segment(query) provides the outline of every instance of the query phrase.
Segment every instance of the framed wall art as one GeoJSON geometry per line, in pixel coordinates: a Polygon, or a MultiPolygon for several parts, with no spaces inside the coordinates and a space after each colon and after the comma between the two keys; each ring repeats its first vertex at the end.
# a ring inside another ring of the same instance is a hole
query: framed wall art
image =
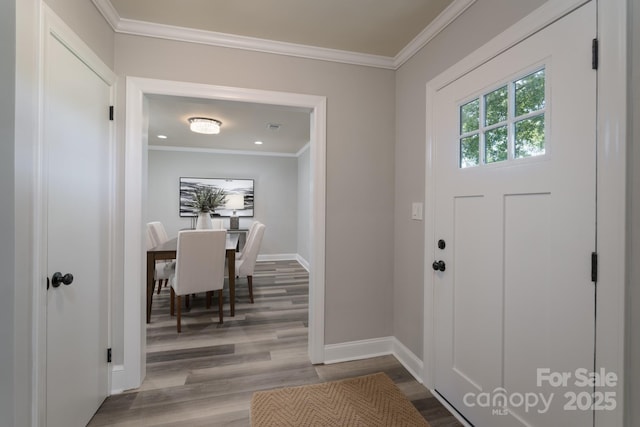
{"type": "Polygon", "coordinates": [[[239,217],[254,217],[254,179],[218,178],[210,178],[180,177],[179,190],[180,191],[179,198],[180,202],[179,213],[181,217],[193,217],[197,216],[197,212],[192,206],[193,197],[196,190],[203,187],[209,187],[214,189],[223,190],[226,196],[226,204],[215,209],[212,215],[223,217],[230,217],[234,214],[239,217]]]}

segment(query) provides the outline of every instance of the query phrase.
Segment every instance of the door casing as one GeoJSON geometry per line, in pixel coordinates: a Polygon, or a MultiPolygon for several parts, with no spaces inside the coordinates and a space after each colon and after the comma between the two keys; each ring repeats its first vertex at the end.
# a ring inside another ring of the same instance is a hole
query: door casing
{"type": "Polygon", "coordinates": [[[146,295],[140,283],[144,283],[142,226],[144,217],[142,201],[146,199],[146,134],[143,123],[146,119],[144,94],[154,94],[251,102],[307,108],[311,111],[311,178],[312,184],[311,209],[312,217],[309,298],[309,356],[312,363],[324,363],[324,308],[325,234],[326,130],[326,98],[322,96],[290,93],[133,77],[126,78],[125,181],[124,209],[127,213],[124,219],[124,358],[123,365],[114,367],[112,385],[112,392],[138,387],[145,376],[145,353],[146,337],[142,315],[145,311],[146,295]]]}

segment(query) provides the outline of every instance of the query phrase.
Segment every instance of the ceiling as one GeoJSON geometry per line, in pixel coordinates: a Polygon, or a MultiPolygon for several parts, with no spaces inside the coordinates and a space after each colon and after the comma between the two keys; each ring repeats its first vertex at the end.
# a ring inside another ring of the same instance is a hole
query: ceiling
{"type": "Polygon", "coordinates": [[[453,0],[109,0],[121,19],[156,23],[275,41],[384,56],[394,57],[442,12],[453,0]]]}
{"type": "Polygon", "coordinates": [[[162,95],[147,95],[149,111],[149,145],[159,147],[188,147],[198,149],[242,151],[248,151],[258,154],[282,153],[295,156],[310,140],[310,111],[299,108],[243,102],[181,97],[162,95]],[[220,133],[215,135],[196,134],[190,131],[188,117],[206,117],[213,118],[222,122],[220,133]],[[157,135],[165,135],[167,139],[160,139],[157,135]],[[256,145],[254,141],[262,141],[263,145],[256,145]]]}
{"type": "MultiPolygon", "coordinates": [[[[204,38],[211,44],[231,46],[251,45],[253,50],[262,48],[268,51],[294,55],[307,51],[320,58],[326,55],[328,59],[391,68],[397,67],[398,56],[408,57],[407,47],[433,35],[437,29],[425,37],[425,33],[437,20],[439,29],[475,0],[178,0],[92,0],[116,32],[161,36],[166,32],[190,35],[199,42],[204,38]]],[[[153,95],[149,97],[149,146],[156,146],[277,153],[296,155],[309,141],[309,112],[285,107],[225,101],[153,95]],[[209,117],[222,121],[221,132],[217,135],[199,135],[189,131],[187,119],[192,116],[209,117]],[[256,140],[264,141],[262,146],[253,145],[256,140]],[[280,124],[278,131],[268,124],[280,124]],[[166,135],[168,139],[158,139],[157,135],[166,135]]]]}

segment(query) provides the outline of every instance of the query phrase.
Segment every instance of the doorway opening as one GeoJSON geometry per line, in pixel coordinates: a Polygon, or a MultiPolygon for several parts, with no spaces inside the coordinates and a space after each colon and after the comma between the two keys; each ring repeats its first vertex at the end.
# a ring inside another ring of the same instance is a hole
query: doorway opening
{"type": "Polygon", "coordinates": [[[124,299],[123,309],[124,327],[124,364],[115,371],[111,389],[128,389],[138,387],[144,378],[146,368],[145,361],[146,331],[144,317],[146,310],[145,271],[143,267],[144,253],[144,227],[147,216],[142,202],[146,199],[147,180],[148,110],[144,95],[163,95],[257,103],[308,109],[310,113],[310,213],[311,219],[309,269],[309,358],[312,363],[321,363],[324,359],[324,287],[325,203],[326,125],[326,98],[319,96],[159,80],[129,77],[126,83],[125,167],[124,222],[124,299]]]}

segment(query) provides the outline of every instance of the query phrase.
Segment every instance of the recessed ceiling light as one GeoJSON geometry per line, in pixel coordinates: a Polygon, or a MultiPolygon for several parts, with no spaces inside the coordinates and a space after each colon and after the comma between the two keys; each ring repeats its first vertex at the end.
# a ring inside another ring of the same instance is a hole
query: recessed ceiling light
{"type": "Polygon", "coordinates": [[[261,145],[264,143],[261,141],[255,141],[254,144],[257,145],[261,145]]]}
{"type": "Polygon", "coordinates": [[[161,135],[157,135],[157,138],[160,139],[167,139],[167,136],[165,135],[159,134],[161,135]]]}

